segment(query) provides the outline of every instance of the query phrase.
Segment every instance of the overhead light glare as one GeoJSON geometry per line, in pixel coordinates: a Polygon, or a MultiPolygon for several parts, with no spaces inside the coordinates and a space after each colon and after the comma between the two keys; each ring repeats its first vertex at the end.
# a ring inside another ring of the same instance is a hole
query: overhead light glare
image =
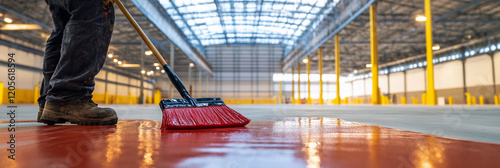
{"type": "Polygon", "coordinates": [[[368,68],[371,68],[372,66],[372,64],[366,64],[367,69],[368,68]]]}
{"type": "Polygon", "coordinates": [[[7,24],[3,25],[0,29],[1,30],[37,30],[42,29],[39,25],[33,24],[7,24]]]}
{"type": "Polygon", "coordinates": [[[432,46],[432,50],[439,50],[440,49],[440,45],[435,44],[437,45],[432,46]]]}
{"type": "Polygon", "coordinates": [[[310,61],[307,59],[303,59],[303,61],[302,59],[303,63],[308,63],[310,61]]]}
{"type": "Polygon", "coordinates": [[[12,23],[14,21],[10,18],[6,18],[8,17],[4,18],[4,21],[7,23],[12,23]]]}
{"type": "Polygon", "coordinates": [[[150,50],[146,51],[145,50],[145,55],[149,55],[148,56],[153,54],[154,53],[150,50]]]}
{"type": "Polygon", "coordinates": [[[426,17],[422,15],[417,15],[415,19],[416,21],[421,22],[427,21],[427,17],[426,17]]]}

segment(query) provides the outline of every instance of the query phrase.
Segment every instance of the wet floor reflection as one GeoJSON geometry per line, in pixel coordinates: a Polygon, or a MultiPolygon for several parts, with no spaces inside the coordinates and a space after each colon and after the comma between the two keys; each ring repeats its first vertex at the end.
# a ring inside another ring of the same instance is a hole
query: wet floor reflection
{"type": "MultiPolygon", "coordinates": [[[[0,152],[0,166],[5,167],[38,167],[43,164],[52,167],[309,167],[313,168],[320,167],[420,167],[424,168],[443,167],[494,167],[500,165],[500,145],[457,140],[357,123],[330,118],[289,118],[282,121],[264,122],[252,122],[247,127],[193,130],[159,130],[160,122],[143,120],[122,120],[115,126],[54,126],[18,127],[16,134],[16,161],[6,160],[8,152],[0,152]]],[[[7,142],[10,134],[7,130],[0,130],[0,142],[7,142]]],[[[4,143],[0,147],[0,151],[5,151],[10,147],[4,143]]]]}

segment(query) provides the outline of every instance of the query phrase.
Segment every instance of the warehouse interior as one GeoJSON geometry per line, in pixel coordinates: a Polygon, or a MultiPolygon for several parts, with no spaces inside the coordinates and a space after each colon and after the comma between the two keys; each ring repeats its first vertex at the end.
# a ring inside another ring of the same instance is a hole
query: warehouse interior
{"type": "MultiPolygon", "coordinates": [[[[2,166],[32,167],[41,164],[56,167],[340,167],[493,167],[500,164],[500,20],[500,1],[490,0],[186,0],[121,0],[169,65],[181,79],[193,97],[220,97],[229,106],[253,121],[245,127],[191,130],[160,130],[162,112],[158,105],[162,99],[182,98],[153,54],[121,11],[115,5],[115,22],[111,42],[103,69],[97,74],[92,100],[101,106],[115,108],[120,119],[116,126],[77,126],[69,123],[51,126],[36,122],[45,46],[54,26],[49,7],[45,1],[32,0],[0,1],[0,109],[7,114],[13,99],[17,109],[16,117],[18,161],[8,159],[9,152],[0,153],[2,166]],[[9,94],[9,56],[15,53],[15,100],[9,94]]],[[[0,120],[0,139],[9,142],[9,115],[1,115],[0,120]]],[[[0,146],[4,150],[10,147],[4,144],[0,146]]]]}

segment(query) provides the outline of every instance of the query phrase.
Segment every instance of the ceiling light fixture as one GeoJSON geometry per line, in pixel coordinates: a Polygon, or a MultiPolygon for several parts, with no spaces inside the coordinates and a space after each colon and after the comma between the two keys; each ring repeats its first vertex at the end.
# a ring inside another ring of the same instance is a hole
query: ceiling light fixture
{"type": "Polygon", "coordinates": [[[415,19],[416,21],[421,22],[427,21],[427,17],[426,17],[422,15],[417,15],[415,19]]]}
{"type": "Polygon", "coordinates": [[[440,45],[435,44],[437,45],[432,46],[432,50],[439,50],[440,49],[440,45]]]}
{"type": "Polygon", "coordinates": [[[10,18],[4,18],[4,21],[7,23],[12,23],[14,21],[10,18]]]}

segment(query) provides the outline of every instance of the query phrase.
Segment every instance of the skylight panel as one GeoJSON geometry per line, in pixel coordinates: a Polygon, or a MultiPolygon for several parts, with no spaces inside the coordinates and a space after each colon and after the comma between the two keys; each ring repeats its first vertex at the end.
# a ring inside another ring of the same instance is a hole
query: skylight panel
{"type": "Polygon", "coordinates": [[[304,19],[307,15],[306,13],[298,13],[296,14],[295,15],[296,18],[304,19]]]}
{"type": "Polygon", "coordinates": [[[215,11],[216,9],[216,8],[215,4],[206,4],[202,5],[198,5],[196,8],[192,8],[195,9],[194,12],[202,12],[211,11],[215,11]]]}
{"type": "Polygon", "coordinates": [[[300,7],[299,10],[300,11],[304,12],[308,12],[313,8],[310,6],[304,5],[300,7]]]}
{"type": "Polygon", "coordinates": [[[316,7],[312,8],[312,10],[310,12],[314,14],[319,12],[321,9],[322,8],[316,7]]]}
{"type": "Polygon", "coordinates": [[[244,11],[244,7],[243,3],[235,3],[234,6],[234,8],[236,12],[240,12],[244,11]]]}
{"type": "Polygon", "coordinates": [[[244,0],[232,1],[234,0],[219,0],[217,5],[213,0],[158,0],[160,4],[164,7],[170,16],[186,36],[193,45],[209,45],[229,43],[254,43],[277,44],[288,46],[289,45],[294,45],[299,36],[306,31],[306,28],[313,28],[319,24],[338,2],[340,0],[332,0],[333,4],[328,0],[266,0],[259,2],[244,0]]]}
{"type": "Polygon", "coordinates": [[[296,9],[298,5],[297,5],[287,4],[289,5],[285,5],[284,8],[284,9],[288,11],[292,11],[296,10],[296,9]]]}
{"type": "Polygon", "coordinates": [[[281,10],[283,8],[283,4],[274,4],[272,8],[274,10],[281,10]]]}
{"type": "Polygon", "coordinates": [[[249,12],[253,12],[257,10],[256,3],[247,3],[246,6],[246,10],[249,12]]]}
{"type": "Polygon", "coordinates": [[[264,2],[266,3],[263,3],[262,8],[262,10],[269,11],[273,10],[272,9],[272,4],[268,2],[264,2]]]}

